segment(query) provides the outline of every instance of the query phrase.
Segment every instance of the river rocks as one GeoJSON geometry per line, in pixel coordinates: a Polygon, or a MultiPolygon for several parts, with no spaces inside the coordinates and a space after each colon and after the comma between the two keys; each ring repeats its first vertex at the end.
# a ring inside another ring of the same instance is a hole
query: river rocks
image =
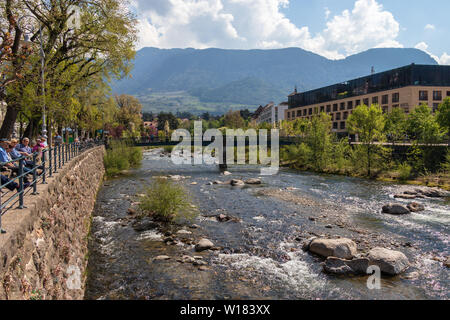
{"type": "Polygon", "coordinates": [[[232,173],[228,171],[224,171],[222,174],[222,175],[227,176],[232,175],[232,173]]]}
{"type": "Polygon", "coordinates": [[[187,230],[181,229],[182,230],[178,230],[177,233],[177,234],[184,235],[188,235],[193,233],[187,230]]]}
{"type": "Polygon", "coordinates": [[[161,255],[156,257],[152,260],[156,261],[160,261],[169,260],[170,258],[170,257],[165,255],[161,255]]]}
{"type": "Polygon", "coordinates": [[[350,260],[342,259],[334,257],[328,257],[325,262],[323,267],[325,272],[336,274],[366,274],[369,266],[369,258],[362,258],[350,260]]]}
{"type": "Polygon", "coordinates": [[[262,183],[261,179],[256,178],[252,178],[247,180],[246,179],[245,184],[252,185],[258,185],[262,184],[262,183]]]}
{"type": "Polygon", "coordinates": [[[196,244],[195,249],[198,252],[204,251],[210,249],[214,247],[214,245],[210,240],[203,238],[205,239],[202,239],[196,244]]]}
{"type": "Polygon", "coordinates": [[[397,275],[401,273],[406,270],[409,266],[409,262],[407,257],[401,252],[388,249],[384,248],[377,247],[369,251],[368,257],[370,265],[375,265],[380,267],[381,272],[391,275],[397,275]]]}
{"type": "Polygon", "coordinates": [[[194,266],[204,266],[208,264],[204,261],[202,260],[194,260],[193,263],[194,266]]]}
{"type": "Polygon", "coordinates": [[[192,263],[196,260],[192,257],[187,255],[184,255],[179,261],[183,263],[192,263]]]}
{"type": "Polygon", "coordinates": [[[410,212],[410,211],[406,206],[401,204],[390,203],[387,205],[383,206],[382,211],[382,212],[387,214],[398,215],[409,214],[410,212]]]}
{"type": "Polygon", "coordinates": [[[412,202],[407,205],[407,208],[412,212],[417,212],[424,211],[425,209],[425,207],[421,204],[416,202],[412,202]]]}
{"type": "Polygon", "coordinates": [[[198,182],[192,182],[191,185],[198,185],[198,182]]]}
{"type": "Polygon", "coordinates": [[[225,222],[230,220],[231,219],[227,216],[223,214],[219,214],[221,215],[217,216],[217,220],[220,222],[225,222]]]}
{"type": "Polygon", "coordinates": [[[404,191],[404,193],[402,194],[414,196],[420,198],[426,197],[437,198],[444,197],[448,197],[450,196],[450,192],[436,188],[431,188],[425,187],[427,188],[415,188],[414,190],[410,190],[404,191]]]}
{"type": "Polygon", "coordinates": [[[355,242],[350,239],[343,238],[339,239],[328,239],[320,238],[312,240],[309,246],[309,251],[324,257],[329,257],[331,256],[339,258],[348,259],[352,259],[356,255],[357,251],[357,246],[355,242]]]}
{"type": "Polygon", "coordinates": [[[237,179],[233,179],[230,184],[233,186],[243,186],[245,185],[244,181],[237,179]]]}
{"type": "Polygon", "coordinates": [[[129,208],[127,211],[127,212],[129,215],[133,215],[136,214],[136,210],[133,208],[129,208]]]}
{"type": "Polygon", "coordinates": [[[416,195],[406,194],[398,194],[394,195],[394,198],[407,199],[415,199],[416,197],[416,195]]]}
{"type": "Polygon", "coordinates": [[[448,268],[450,268],[450,257],[446,257],[448,258],[444,261],[444,266],[448,268]]]}

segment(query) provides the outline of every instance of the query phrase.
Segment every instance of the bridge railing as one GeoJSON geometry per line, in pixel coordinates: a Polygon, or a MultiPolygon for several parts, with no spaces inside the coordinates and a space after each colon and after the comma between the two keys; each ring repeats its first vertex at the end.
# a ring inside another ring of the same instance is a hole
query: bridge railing
{"type": "Polygon", "coordinates": [[[38,184],[47,184],[47,178],[52,177],[70,161],[85,151],[97,146],[102,145],[104,141],[94,141],[90,142],[77,142],[66,144],[58,144],[53,147],[48,147],[40,152],[34,152],[30,157],[25,156],[6,162],[0,162],[0,174],[1,178],[0,187],[0,234],[7,232],[2,229],[2,216],[12,209],[17,205],[16,209],[24,209],[24,200],[25,196],[39,195],[37,189],[38,184]]]}

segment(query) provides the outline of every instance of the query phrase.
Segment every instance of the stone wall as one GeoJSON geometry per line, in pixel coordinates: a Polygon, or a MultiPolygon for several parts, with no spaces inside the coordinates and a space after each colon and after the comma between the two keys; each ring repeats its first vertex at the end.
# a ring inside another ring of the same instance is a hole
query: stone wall
{"type": "Polygon", "coordinates": [[[39,195],[29,195],[25,197],[25,209],[20,210],[16,209],[8,212],[3,216],[3,227],[8,232],[0,236],[0,299],[83,299],[84,293],[88,252],[87,246],[92,211],[95,203],[97,192],[102,181],[104,173],[103,158],[105,150],[103,146],[89,150],[75,158],[56,174],[53,178],[49,179],[47,185],[39,184],[38,189],[39,195]]]}

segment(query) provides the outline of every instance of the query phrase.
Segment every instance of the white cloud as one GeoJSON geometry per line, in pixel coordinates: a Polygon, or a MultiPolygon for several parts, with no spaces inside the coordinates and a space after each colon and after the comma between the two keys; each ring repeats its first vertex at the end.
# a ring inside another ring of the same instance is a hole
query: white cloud
{"type": "Polygon", "coordinates": [[[450,65],[450,55],[448,55],[445,51],[441,56],[441,57],[435,55],[431,53],[428,49],[429,48],[428,44],[424,42],[421,42],[417,44],[416,43],[415,48],[423,51],[430,55],[433,59],[437,62],[442,65],[450,65]]]}
{"type": "Polygon", "coordinates": [[[435,26],[431,24],[427,24],[425,27],[425,30],[435,30],[435,26]]]}
{"type": "Polygon", "coordinates": [[[399,24],[391,13],[387,11],[375,0],[357,0],[352,11],[346,10],[334,17],[326,7],[324,11],[327,21],[326,29],[317,34],[312,34],[307,26],[296,26],[282,13],[281,8],[289,6],[289,0],[132,0],[139,14],[140,46],[152,46],[164,48],[183,47],[205,48],[214,47],[237,49],[299,47],[335,59],[341,58],[374,47],[401,47],[402,45],[396,40],[399,33],[399,24]]]}

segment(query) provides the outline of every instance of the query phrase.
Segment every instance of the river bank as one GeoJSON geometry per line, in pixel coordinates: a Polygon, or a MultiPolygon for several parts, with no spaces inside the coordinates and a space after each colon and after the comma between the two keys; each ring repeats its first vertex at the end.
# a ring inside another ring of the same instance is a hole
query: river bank
{"type": "Polygon", "coordinates": [[[215,166],[176,166],[156,149],[145,153],[142,168],[135,170],[128,176],[106,181],[100,192],[94,213],[90,243],[89,274],[86,295],[89,299],[346,299],[436,299],[449,298],[448,271],[443,262],[449,256],[448,239],[450,214],[444,200],[436,199],[416,199],[427,207],[424,212],[400,216],[381,214],[381,205],[393,201],[393,195],[402,191],[402,186],[339,176],[323,176],[284,169],[275,177],[262,177],[262,184],[234,186],[225,182],[234,179],[258,178],[259,169],[242,166],[230,167],[231,176],[221,176],[215,166]],[[323,258],[302,250],[304,242],[311,237],[348,238],[356,242],[358,251],[362,253],[379,246],[404,252],[412,266],[401,275],[394,277],[383,277],[381,290],[371,291],[366,286],[367,276],[344,277],[323,273],[323,258]],[[157,176],[166,176],[185,186],[200,212],[197,220],[185,224],[165,226],[146,219],[136,220],[137,196],[145,185],[157,176]],[[203,237],[213,241],[213,250],[196,251],[195,246],[203,237]]]}

